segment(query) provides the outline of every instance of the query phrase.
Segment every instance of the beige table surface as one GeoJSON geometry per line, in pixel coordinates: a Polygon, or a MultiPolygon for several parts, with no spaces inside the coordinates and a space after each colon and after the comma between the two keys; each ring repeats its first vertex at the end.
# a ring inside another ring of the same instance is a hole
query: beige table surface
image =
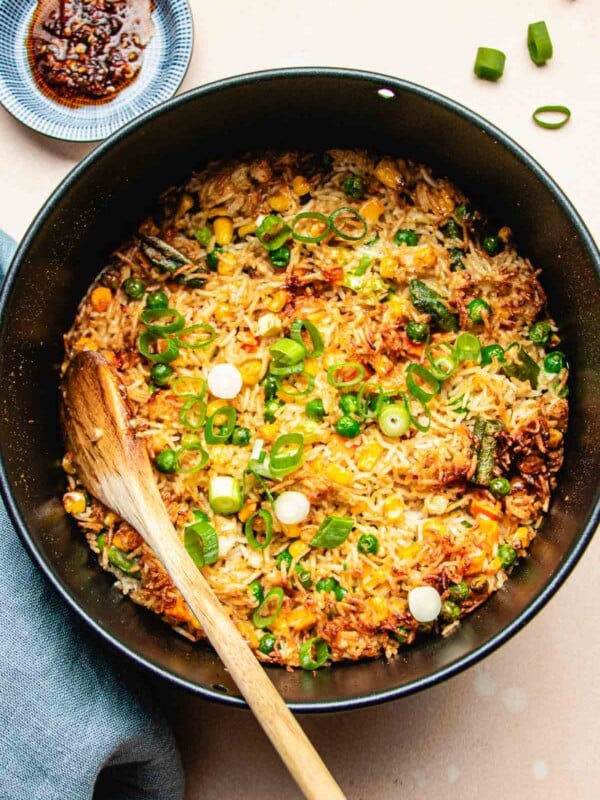
{"type": "MultiPolygon", "coordinates": [[[[400,76],[430,87],[463,102],[506,130],[549,170],[572,199],[596,237],[600,234],[600,71],[599,66],[600,0],[362,0],[230,0],[223,2],[192,0],[196,32],[195,52],[183,89],[244,71],[291,65],[328,65],[366,68],[400,76]],[[544,70],[533,67],[523,43],[528,22],[546,19],[555,45],[555,58],[544,70]],[[481,82],[472,75],[473,56],[478,45],[496,46],[508,54],[506,73],[498,85],[481,82]],[[570,124],[558,133],[540,129],[529,120],[533,108],[546,103],[568,104],[574,112],[570,124]]],[[[600,796],[600,655],[598,578],[600,574],[600,540],[596,539],[563,589],[523,632],[480,665],[428,692],[375,708],[339,715],[301,718],[304,726],[351,800],[387,800],[442,797],[448,800],[531,798],[594,800],[600,796]]],[[[187,800],[292,800],[300,796],[250,714],[203,702],[159,684],[156,691],[173,723],[183,752],[188,776],[187,800]]],[[[89,147],[55,142],[26,130],[0,109],[0,225],[15,237],[21,236],[44,199],[89,147]]]]}

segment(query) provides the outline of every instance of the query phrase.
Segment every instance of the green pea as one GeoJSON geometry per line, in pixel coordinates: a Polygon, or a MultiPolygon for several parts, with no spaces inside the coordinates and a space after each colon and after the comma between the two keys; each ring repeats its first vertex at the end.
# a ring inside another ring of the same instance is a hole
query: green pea
{"type": "Polygon", "coordinates": [[[277,411],[285,404],[277,398],[273,397],[266,401],[265,406],[264,418],[267,423],[271,423],[275,421],[277,411]]]}
{"type": "Polygon", "coordinates": [[[417,232],[411,229],[399,229],[396,233],[394,237],[395,242],[399,245],[404,244],[410,246],[414,246],[418,244],[420,236],[417,232]]]}
{"type": "Polygon", "coordinates": [[[358,408],[358,403],[356,394],[350,393],[346,393],[341,396],[339,402],[339,406],[345,415],[349,415],[357,412],[358,408]]]}
{"type": "Polygon", "coordinates": [[[490,314],[491,310],[491,307],[486,301],[481,298],[476,298],[468,304],[467,309],[471,320],[476,323],[483,323],[483,317],[482,312],[485,311],[490,314]]]}
{"type": "Polygon", "coordinates": [[[238,446],[245,446],[249,444],[251,439],[251,432],[249,428],[245,427],[236,426],[232,432],[231,441],[232,444],[238,446]]]}
{"type": "Polygon", "coordinates": [[[543,363],[544,371],[551,374],[559,374],[566,366],[566,359],[563,353],[559,351],[554,351],[546,356],[543,363]]]}
{"type": "Polygon", "coordinates": [[[168,308],[168,298],[166,294],[162,291],[156,291],[148,294],[146,300],[146,307],[150,309],[164,309],[168,308]]]}
{"type": "Polygon", "coordinates": [[[360,176],[354,175],[350,175],[343,181],[343,189],[347,197],[354,199],[359,199],[363,196],[364,190],[364,181],[360,176]]]}
{"type": "Polygon", "coordinates": [[[463,229],[455,220],[451,219],[443,226],[442,225],[441,231],[445,238],[454,239],[462,239],[463,235],[463,229]]]}
{"type": "Polygon", "coordinates": [[[305,409],[307,416],[311,419],[318,421],[322,420],[325,415],[325,411],[322,399],[316,398],[306,403],[305,409]]]}
{"type": "Polygon", "coordinates": [[[262,585],[259,581],[254,581],[250,583],[249,588],[250,592],[259,604],[263,601],[264,597],[264,593],[262,585]]]}
{"type": "Polygon", "coordinates": [[[127,295],[129,297],[133,299],[139,299],[145,294],[145,285],[143,281],[137,278],[130,277],[123,282],[123,289],[127,295]]]}
{"type": "Polygon", "coordinates": [[[209,522],[209,516],[204,512],[198,509],[195,509],[192,511],[195,522],[209,522]]]}
{"type": "Polygon", "coordinates": [[[347,590],[340,585],[337,581],[333,590],[337,601],[339,602],[343,600],[347,593],[347,590]]]}
{"type": "Polygon", "coordinates": [[[411,321],[408,324],[406,328],[406,334],[410,340],[416,343],[420,343],[426,341],[430,334],[430,329],[428,324],[411,321]]]}
{"type": "Polygon", "coordinates": [[[295,570],[301,585],[306,589],[310,589],[312,586],[312,579],[310,571],[301,564],[296,564],[295,570]]]}
{"type": "Polygon", "coordinates": [[[331,577],[323,578],[316,582],[316,587],[317,591],[334,591],[337,584],[336,578],[331,577]]]}
{"type": "Polygon", "coordinates": [[[459,221],[460,221],[469,219],[471,215],[467,205],[463,203],[456,206],[454,214],[459,221]]]}
{"type": "Polygon", "coordinates": [[[541,321],[534,324],[529,331],[529,338],[534,344],[541,345],[545,345],[548,343],[551,333],[551,327],[549,323],[541,321]]]}
{"type": "Polygon", "coordinates": [[[218,266],[219,262],[219,253],[222,252],[222,247],[216,244],[213,250],[207,254],[206,258],[206,262],[207,268],[211,271],[217,271],[218,266]]]}
{"type": "Polygon", "coordinates": [[[275,268],[280,269],[286,268],[290,262],[291,254],[290,248],[286,246],[283,246],[270,252],[269,257],[271,263],[275,268]]]}
{"type": "Polygon", "coordinates": [[[444,620],[448,622],[452,622],[456,620],[460,617],[460,609],[458,605],[454,602],[449,600],[442,602],[441,615],[444,620]]]}
{"type": "Polygon", "coordinates": [[[177,467],[177,456],[175,451],[170,449],[164,449],[157,454],[155,461],[156,468],[163,473],[172,473],[176,471],[177,467]]]}
{"type": "Polygon", "coordinates": [[[493,363],[491,362],[495,359],[500,362],[504,362],[504,350],[499,344],[491,344],[493,345],[488,345],[482,348],[481,355],[481,365],[483,366],[493,363]]]}
{"type": "Polygon", "coordinates": [[[158,363],[151,368],[151,378],[154,383],[159,386],[166,386],[174,372],[173,368],[166,364],[158,363]]]}
{"type": "Polygon", "coordinates": [[[278,389],[278,382],[276,378],[271,375],[267,375],[264,379],[262,383],[264,389],[265,395],[265,399],[269,400],[276,396],[278,389]]]}
{"type": "Polygon", "coordinates": [[[205,226],[195,231],[194,235],[198,242],[205,247],[210,243],[212,236],[212,232],[209,227],[205,226]]]}
{"type": "Polygon", "coordinates": [[[484,237],[481,243],[483,250],[491,256],[495,256],[500,252],[501,248],[501,243],[500,239],[496,236],[491,235],[484,237]]]}
{"type": "Polygon", "coordinates": [[[510,567],[515,563],[517,556],[516,550],[512,546],[508,545],[501,545],[498,549],[498,557],[501,559],[502,567],[506,569],[510,567]]]}
{"type": "Polygon", "coordinates": [[[498,477],[492,479],[489,484],[489,489],[495,497],[500,498],[504,497],[510,494],[511,490],[511,486],[509,481],[503,477],[498,477]]]}
{"type": "Polygon", "coordinates": [[[335,430],[337,434],[346,438],[354,438],[359,435],[361,431],[359,422],[347,415],[343,415],[335,424],[335,430]]]}
{"type": "Polygon", "coordinates": [[[275,561],[278,568],[282,568],[281,567],[284,562],[288,570],[292,563],[293,558],[289,551],[290,550],[284,550],[276,556],[275,561]]]}
{"type": "Polygon", "coordinates": [[[451,599],[455,602],[460,603],[464,601],[469,597],[470,591],[468,584],[464,580],[459,583],[450,586],[448,590],[451,599]]]}
{"type": "Polygon", "coordinates": [[[367,554],[377,554],[379,547],[379,540],[375,535],[369,534],[362,534],[358,541],[357,548],[360,553],[367,554]]]}
{"type": "Polygon", "coordinates": [[[262,636],[259,642],[258,649],[262,654],[269,655],[273,650],[276,642],[276,638],[273,634],[267,633],[262,636]]]}

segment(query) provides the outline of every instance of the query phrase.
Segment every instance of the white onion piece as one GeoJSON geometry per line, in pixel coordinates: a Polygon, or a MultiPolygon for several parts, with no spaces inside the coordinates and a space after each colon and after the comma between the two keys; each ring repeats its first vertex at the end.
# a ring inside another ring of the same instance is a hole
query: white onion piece
{"type": "Polygon", "coordinates": [[[274,506],[275,514],[279,521],[284,524],[296,524],[304,520],[308,516],[310,509],[310,504],[308,499],[303,493],[295,491],[286,491],[277,497],[274,506]]]}
{"type": "Polygon", "coordinates": [[[243,380],[240,372],[234,365],[223,363],[215,366],[211,369],[208,375],[208,388],[211,394],[216,397],[222,399],[232,399],[236,397],[241,390],[243,384],[243,380]]]}
{"type": "Polygon", "coordinates": [[[250,460],[256,461],[259,460],[260,455],[265,441],[261,439],[257,439],[254,443],[251,453],[250,460]]]}
{"type": "Polygon", "coordinates": [[[408,602],[410,611],[413,617],[419,622],[425,623],[430,622],[436,619],[440,613],[442,604],[440,595],[434,587],[428,586],[422,586],[411,589],[408,594],[408,602]]]}

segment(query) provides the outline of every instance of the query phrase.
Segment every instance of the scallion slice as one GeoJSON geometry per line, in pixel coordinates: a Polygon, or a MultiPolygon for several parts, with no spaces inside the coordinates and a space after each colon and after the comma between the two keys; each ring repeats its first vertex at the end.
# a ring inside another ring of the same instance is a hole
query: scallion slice
{"type": "Polygon", "coordinates": [[[497,81],[503,74],[506,58],[505,54],[501,51],[493,48],[479,47],[477,53],[474,69],[476,76],[482,79],[493,81],[497,81]]]}
{"type": "Polygon", "coordinates": [[[405,407],[410,418],[411,424],[421,432],[425,432],[429,430],[431,423],[431,412],[426,403],[418,397],[409,398],[407,395],[403,395],[403,399],[405,407]],[[420,406],[420,410],[414,414],[411,402],[416,401],[420,406]],[[427,420],[426,424],[420,421],[424,415],[427,420]]]}
{"type": "Polygon", "coordinates": [[[339,388],[347,388],[361,383],[365,375],[365,368],[358,362],[344,362],[335,364],[328,368],[327,373],[327,379],[330,385],[339,388]],[[341,373],[340,377],[337,373],[341,373]]]}
{"type": "Polygon", "coordinates": [[[152,333],[163,335],[177,332],[184,328],[185,324],[185,320],[182,314],[175,309],[169,308],[158,308],[160,309],[145,308],[141,314],[141,320],[152,333]],[[170,320],[166,322],[160,322],[160,320],[170,320]]]}
{"type": "Polygon", "coordinates": [[[434,377],[439,381],[445,380],[452,375],[458,366],[457,357],[454,348],[447,343],[444,342],[425,347],[425,353],[430,364],[430,370],[434,377]]]}
{"type": "Polygon", "coordinates": [[[278,363],[271,363],[269,367],[269,371],[273,376],[277,377],[286,376],[303,372],[304,370],[304,366],[302,362],[289,366],[284,366],[278,363]]]}
{"type": "Polygon", "coordinates": [[[411,395],[425,404],[440,392],[440,384],[437,378],[428,370],[421,365],[416,363],[412,363],[407,367],[406,376],[406,381],[407,387],[411,395]],[[428,386],[431,391],[426,391],[423,386],[417,383],[417,379],[428,386]]]}
{"type": "Polygon", "coordinates": [[[330,219],[323,214],[318,212],[307,211],[297,214],[292,223],[291,228],[291,232],[294,239],[304,243],[316,243],[320,242],[327,237],[331,229],[332,224],[330,219]],[[306,220],[310,220],[323,226],[323,230],[315,236],[304,234],[298,231],[298,224],[306,220]]]}
{"type": "Polygon", "coordinates": [[[349,207],[343,207],[334,211],[329,218],[331,226],[335,233],[341,238],[350,241],[358,241],[366,235],[368,228],[367,223],[360,213],[354,209],[349,207]],[[338,224],[337,219],[340,215],[344,215],[347,223],[360,223],[360,231],[352,231],[342,230],[338,224]]]}
{"type": "Polygon", "coordinates": [[[355,525],[355,519],[347,517],[331,516],[325,517],[317,532],[310,543],[312,547],[334,548],[339,546],[344,543],[355,525]]]}
{"type": "Polygon", "coordinates": [[[203,398],[206,392],[206,383],[205,378],[193,376],[180,376],[171,381],[170,389],[177,397],[188,398],[203,398]]]}
{"type": "Polygon", "coordinates": [[[356,413],[362,420],[369,420],[378,416],[381,410],[383,399],[385,395],[383,388],[377,384],[365,382],[359,389],[356,395],[356,413]]]}
{"type": "Polygon", "coordinates": [[[259,550],[264,550],[271,542],[273,531],[273,518],[270,512],[265,509],[260,509],[252,514],[244,524],[244,533],[249,545],[254,549],[259,550]],[[254,526],[257,519],[263,520],[264,526],[264,532],[260,534],[263,537],[260,543],[257,538],[257,533],[254,526]]]}
{"type": "Polygon", "coordinates": [[[285,596],[282,587],[273,587],[265,596],[263,600],[253,614],[252,619],[254,626],[260,629],[268,628],[278,617],[282,608],[285,596]]]}
{"type": "Polygon", "coordinates": [[[571,116],[571,110],[565,106],[559,105],[546,105],[538,107],[533,113],[532,117],[535,123],[542,128],[551,129],[558,129],[567,124],[571,116]],[[563,118],[553,122],[541,118],[540,115],[549,113],[552,114],[562,114],[563,118]]]}
{"type": "Polygon", "coordinates": [[[180,422],[186,427],[192,430],[197,430],[201,428],[206,418],[206,405],[201,398],[192,396],[188,398],[180,411],[179,418],[180,422]]]}
{"type": "Polygon", "coordinates": [[[140,353],[149,360],[155,363],[168,363],[176,359],[179,354],[178,342],[174,339],[165,338],[146,329],[138,338],[138,348],[140,353]],[[166,348],[159,352],[152,352],[151,347],[160,341],[167,342],[166,348]]]}
{"type": "Polygon", "coordinates": [[[530,56],[533,62],[538,66],[544,65],[553,56],[553,47],[545,21],[534,22],[528,25],[527,44],[530,56]]]}
{"type": "Polygon", "coordinates": [[[207,420],[205,430],[205,439],[208,444],[214,444],[225,443],[229,438],[234,430],[237,418],[237,411],[231,406],[222,406],[215,411],[207,420]]]}
{"type": "Polygon", "coordinates": [[[298,319],[293,321],[290,331],[290,335],[291,339],[302,345],[308,357],[316,358],[322,356],[324,351],[324,343],[320,333],[314,324],[307,320],[302,320],[298,319]],[[311,341],[312,349],[308,349],[303,338],[303,330],[306,330],[311,341]]]}
{"type": "Polygon", "coordinates": [[[196,436],[187,441],[182,440],[182,446],[175,452],[176,460],[176,470],[179,474],[188,475],[193,474],[204,468],[207,464],[209,460],[209,454],[202,446],[201,442],[196,436]],[[185,461],[191,461],[190,466],[184,466],[185,461]],[[189,453],[193,454],[191,458],[187,458],[189,453]]]}
{"type": "Polygon", "coordinates": [[[193,350],[202,349],[206,347],[214,341],[217,335],[214,327],[206,323],[199,323],[185,328],[181,330],[176,338],[177,343],[179,347],[193,350]],[[183,337],[189,337],[193,335],[196,338],[191,340],[183,337]]]}
{"type": "Polygon", "coordinates": [[[457,337],[456,344],[456,355],[459,362],[470,361],[478,361],[481,353],[481,346],[480,341],[476,335],[467,332],[463,332],[457,337]]]}
{"type": "Polygon", "coordinates": [[[203,520],[199,520],[185,527],[184,534],[184,545],[188,553],[196,566],[200,568],[215,563],[219,557],[219,541],[217,532],[210,522],[203,520]]]}
{"type": "Polygon", "coordinates": [[[284,367],[293,366],[299,363],[306,357],[307,352],[303,343],[289,338],[283,337],[269,347],[269,351],[274,362],[277,367],[284,367]]]}
{"type": "Polygon", "coordinates": [[[378,417],[377,421],[383,434],[390,437],[397,438],[405,435],[408,431],[410,426],[411,420],[410,416],[404,404],[395,403],[384,406],[378,417]]]}
{"type": "Polygon", "coordinates": [[[261,244],[269,251],[277,250],[285,244],[292,235],[292,231],[289,225],[280,217],[276,215],[268,215],[263,219],[256,232],[256,235],[261,244]]]}
{"type": "Polygon", "coordinates": [[[304,455],[304,436],[300,433],[289,433],[281,436],[276,439],[271,449],[269,460],[269,469],[272,475],[278,478],[284,477],[297,469],[302,463],[304,455]]]}
{"type": "Polygon", "coordinates": [[[229,476],[213,476],[209,483],[209,504],[212,510],[216,513],[224,515],[229,515],[237,513],[241,508],[243,504],[243,498],[240,485],[236,478],[229,476]]]}
{"type": "Polygon", "coordinates": [[[313,637],[302,644],[299,649],[299,658],[302,669],[309,671],[315,670],[319,668],[326,662],[330,655],[329,647],[322,637],[313,637]]]}

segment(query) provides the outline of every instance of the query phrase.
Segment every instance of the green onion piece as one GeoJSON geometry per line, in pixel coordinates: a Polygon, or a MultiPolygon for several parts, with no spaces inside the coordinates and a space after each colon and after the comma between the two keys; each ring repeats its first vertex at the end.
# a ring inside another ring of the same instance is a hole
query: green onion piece
{"type": "Polygon", "coordinates": [[[431,424],[431,412],[426,403],[419,398],[413,396],[415,401],[420,404],[420,411],[414,414],[411,404],[413,399],[406,395],[402,395],[405,406],[410,418],[411,424],[421,432],[424,432],[428,431],[431,424]],[[425,416],[427,420],[426,424],[421,422],[421,417],[425,416]]]}
{"type": "Polygon", "coordinates": [[[302,644],[299,649],[299,654],[300,664],[303,670],[312,671],[318,669],[326,662],[330,655],[329,647],[322,637],[313,637],[302,644]]]}
{"type": "Polygon", "coordinates": [[[208,521],[199,520],[187,526],[184,531],[184,545],[188,553],[196,566],[200,568],[215,563],[219,557],[219,542],[218,535],[215,529],[208,521]]]}
{"type": "Polygon", "coordinates": [[[106,544],[106,537],[105,533],[102,533],[97,536],[96,540],[96,544],[99,551],[103,551],[104,548],[106,544]]]}
{"type": "Polygon", "coordinates": [[[323,340],[320,333],[314,324],[307,320],[302,320],[298,319],[293,322],[290,331],[290,335],[291,339],[302,345],[308,357],[316,358],[322,356],[325,348],[323,340]],[[311,341],[312,349],[307,348],[302,334],[305,328],[311,341]]]}
{"type": "Polygon", "coordinates": [[[342,388],[354,386],[362,382],[365,375],[365,368],[359,362],[343,362],[330,366],[327,371],[327,379],[329,384],[337,388],[342,388]],[[345,379],[338,377],[338,372],[342,372],[346,376],[349,372],[351,377],[345,379]]]}
{"type": "Polygon", "coordinates": [[[206,418],[206,405],[202,399],[198,397],[189,397],[181,409],[179,415],[179,420],[183,425],[192,430],[197,430],[201,428],[206,418]]]}
{"type": "Polygon", "coordinates": [[[529,338],[534,344],[543,346],[547,344],[550,338],[552,331],[550,324],[544,321],[538,321],[529,329],[528,336],[529,338]]]}
{"type": "Polygon", "coordinates": [[[527,44],[530,56],[533,62],[538,66],[544,65],[553,56],[553,49],[552,44],[545,21],[534,22],[528,25],[527,44]]]}
{"type": "Polygon", "coordinates": [[[380,428],[383,434],[390,437],[397,438],[406,434],[410,426],[410,416],[405,406],[398,403],[394,403],[389,405],[384,406],[377,420],[380,428]]]}
{"type": "Polygon", "coordinates": [[[330,231],[332,223],[328,217],[321,213],[308,211],[297,214],[292,222],[291,231],[293,238],[304,243],[317,243],[326,238],[330,231]],[[303,234],[297,231],[298,224],[304,220],[310,220],[319,223],[324,226],[322,232],[314,236],[303,234]]]}
{"type": "Polygon", "coordinates": [[[281,436],[276,439],[271,449],[269,460],[269,469],[273,476],[280,478],[294,471],[301,465],[304,455],[304,436],[299,433],[289,433],[281,436]]]}
{"type": "Polygon", "coordinates": [[[282,587],[275,587],[268,592],[259,606],[254,612],[252,616],[252,621],[255,627],[262,629],[268,628],[277,618],[281,611],[284,600],[284,593],[282,587]]]}
{"type": "Polygon", "coordinates": [[[177,397],[192,398],[203,398],[206,392],[207,385],[205,378],[194,376],[181,376],[174,379],[171,383],[171,390],[177,397]]]}
{"type": "Polygon", "coordinates": [[[193,474],[204,468],[207,464],[209,460],[209,454],[202,446],[201,441],[194,436],[194,440],[186,442],[182,441],[182,446],[175,452],[176,458],[177,472],[186,475],[193,474]],[[182,464],[183,458],[190,452],[196,454],[196,459],[192,461],[191,466],[184,467],[182,464]]]}
{"type": "Polygon", "coordinates": [[[425,353],[431,366],[431,372],[438,381],[442,381],[451,376],[458,366],[457,356],[453,347],[447,343],[442,342],[425,348],[425,353]]]}
{"type": "MultiPolygon", "coordinates": [[[[295,566],[294,570],[302,587],[307,590],[311,588],[313,584],[311,572],[307,569],[301,564],[299,563],[295,566]]],[[[294,582],[292,580],[292,585],[295,588],[294,582]]]]}
{"type": "Polygon", "coordinates": [[[140,353],[149,360],[155,363],[168,363],[176,359],[179,354],[178,342],[174,339],[165,339],[159,335],[146,330],[138,338],[138,348],[140,353]],[[159,341],[165,341],[167,344],[167,348],[160,352],[152,352],[150,348],[159,341]]]}
{"type": "Polygon", "coordinates": [[[269,251],[277,250],[285,244],[292,235],[292,231],[289,225],[280,217],[276,215],[268,215],[263,220],[256,231],[256,235],[261,244],[269,251]]]}
{"type": "Polygon", "coordinates": [[[362,256],[357,267],[353,272],[354,275],[359,277],[364,276],[373,261],[373,258],[366,256],[362,256]]]}
{"type": "Polygon", "coordinates": [[[571,116],[571,110],[565,106],[559,105],[546,105],[538,107],[533,113],[532,117],[535,123],[542,128],[551,129],[558,129],[567,124],[571,116]],[[543,114],[562,114],[563,118],[553,122],[545,120],[539,116],[543,114]]]}
{"type": "Polygon", "coordinates": [[[306,357],[306,349],[302,343],[289,338],[282,338],[270,346],[269,351],[274,362],[277,367],[287,367],[296,365],[306,357]]]}
{"type": "Polygon", "coordinates": [[[114,546],[110,546],[107,551],[107,556],[108,560],[111,564],[127,574],[133,574],[139,572],[139,567],[136,560],[128,558],[122,550],[114,546]]]}
{"type": "MultiPolygon", "coordinates": [[[[278,363],[274,363],[272,362],[269,367],[269,372],[276,378],[300,373],[304,371],[304,366],[302,362],[289,366],[284,366],[278,363]]],[[[277,384],[277,391],[279,387],[277,384]]]]}
{"type": "Polygon", "coordinates": [[[506,60],[505,54],[501,51],[493,48],[479,47],[477,53],[474,69],[475,74],[478,78],[492,81],[496,81],[502,76],[506,60]]]}
{"type": "Polygon", "coordinates": [[[310,543],[312,547],[334,548],[339,546],[344,543],[355,525],[355,520],[349,517],[327,516],[321,524],[317,532],[310,543]]]}
{"type": "Polygon", "coordinates": [[[210,325],[206,323],[199,323],[183,329],[176,338],[177,344],[182,348],[196,350],[205,348],[214,341],[217,335],[215,329],[210,325]],[[198,338],[194,342],[194,338],[190,341],[183,338],[192,334],[196,334],[198,338]]]}
{"type": "Polygon", "coordinates": [[[197,509],[193,509],[192,512],[195,521],[199,521],[208,522],[210,517],[204,511],[197,509]]]}
{"type": "Polygon", "coordinates": [[[223,515],[229,515],[237,513],[241,508],[243,504],[243,499],[240,484],[233,476],[213,476],[209,483],[209,503],[212,510],[216,513],[223,515]]]}
{"type": "Polygon", "coordinates": [[[531,386],[535,389],[537,388],[538,379],[540,368],[536,362],[529,355],[522,346],[518,346],[518,351],[517,356],[519,363],[507,361],[502,368],[505,375],[510,378],[515,377],[520,380],[530,382],[531,386]]]}
{"type": "Polygon", "coordinates": [[[411,395],[425,404],[440,392],[440,384],[438,380],[431,372],[421,365],[416,363],[412,363],[407,367],[406,376],[406,381],[407,387],[411,395]],[[427,391],[417,382],[417,378],[431,388],[431,391],[427,391]]]}
{"type": "Polygon", "coordinates": [[[457,337],[456,344],[456,355],[459,362],[470,361],[478,361],[481,353],[481,346],[479,338],[474,334],[463,332],[457,337]]]}
{"type": "Polygon", "coordinates": [[[298,388],[289,383],[284,383],[281,381],[279,385],[279,391],[288,397],[296,397],[305,396],[313,390],[314,386],[314,377],[306,371],[294,374],[299,378],[303,378],[305,380],[305,384],[304,388],[298,388]]]}
{"type": "Polygon", "coordinates": [[[363,196],[364,190],[364,182],[361,176],[353,174],[345,178],[342,185],[346,196],[352,199],[359,199],[363,196]]]}
{"type": "Polygon", "coordinates": [[[351,241],[358,241],[366,235],[368,228],[367,224],[363,217],[356,210],[349,207],[343,207],[336,210],[330,215],[329,219],[331,226],[334,231],[340,238],[351,241]],[[355,234],[346,232],[340,229],[336,223],[337,217],[342,214],[351,217],[353,221],[358,221],[361,225],[361,229],[359,233],[355,234]]]}
{"type": "Polygon", "coordinates": [[[194,236],[199,243],[205,247],[210,243],[212,236],[212,232],[209,227],[205,226],[194,232],[194,236]]]}
{"type": "Polygon", "coordinates": [[[344,408],[342,401],[346,398],[350,398],[354,399],[354,395],[343,395],[340,404],[345,414],[356,413],[361,419],[366,420],[372,419],[378,416],[381,410],[385,393],[380,385],[366,382],[363,383],[355,397],[355,408],[344,408]]]}
{"type": "Polygon", "coordinates": [[[315,398],[307,403],[305,407],[306,414],[309,418],[317,421],[321,421],[325,415],[325,411],[322,399],[320,398],[315,398]]]}
{"type": "Polygon", "coordinates": [[[237,418],[237,411],[231,406],[222,406],[213,413],[207,420],[205,431],[205,439],[208,444],[221,444],[227,442],[234,430],[237,418]],[[220,422],[224,418],[225,422],[220,422]]]}
{"type": "Polygon", "coordinates": [[[244,533],[249,545],[254,549],[259,550],[264,550],[271,542],[273,531],[273,519],[271,513],[265,509],[260,509],[252,514],[244,524],[244,533]],[[259,542],[256,537],[256,532],[254,526],[256,519],[262,520],[265,528],[263,541],[259,542]]]}
{"type": "Polygon", "coordinates": [[[411,303],[419,310],[431,316],[432,320],[444,331],[458,331],[458,316],[454,314],[442,303],[440,295],[423,282],[414,278],[409,284],[409,294],[411,303]]]}
{"type": "Polygon", "coordinates": [[[178,332],[185,327],[185,320],[182,314],[176,310],[171,308],[161,309],[157,309],[145,308],[140,315],[142,321],[150,332],[160,335],[178,332]],[[163,324],[157,324],[157,320],[166,319],[172,320],[163,324]]]}

